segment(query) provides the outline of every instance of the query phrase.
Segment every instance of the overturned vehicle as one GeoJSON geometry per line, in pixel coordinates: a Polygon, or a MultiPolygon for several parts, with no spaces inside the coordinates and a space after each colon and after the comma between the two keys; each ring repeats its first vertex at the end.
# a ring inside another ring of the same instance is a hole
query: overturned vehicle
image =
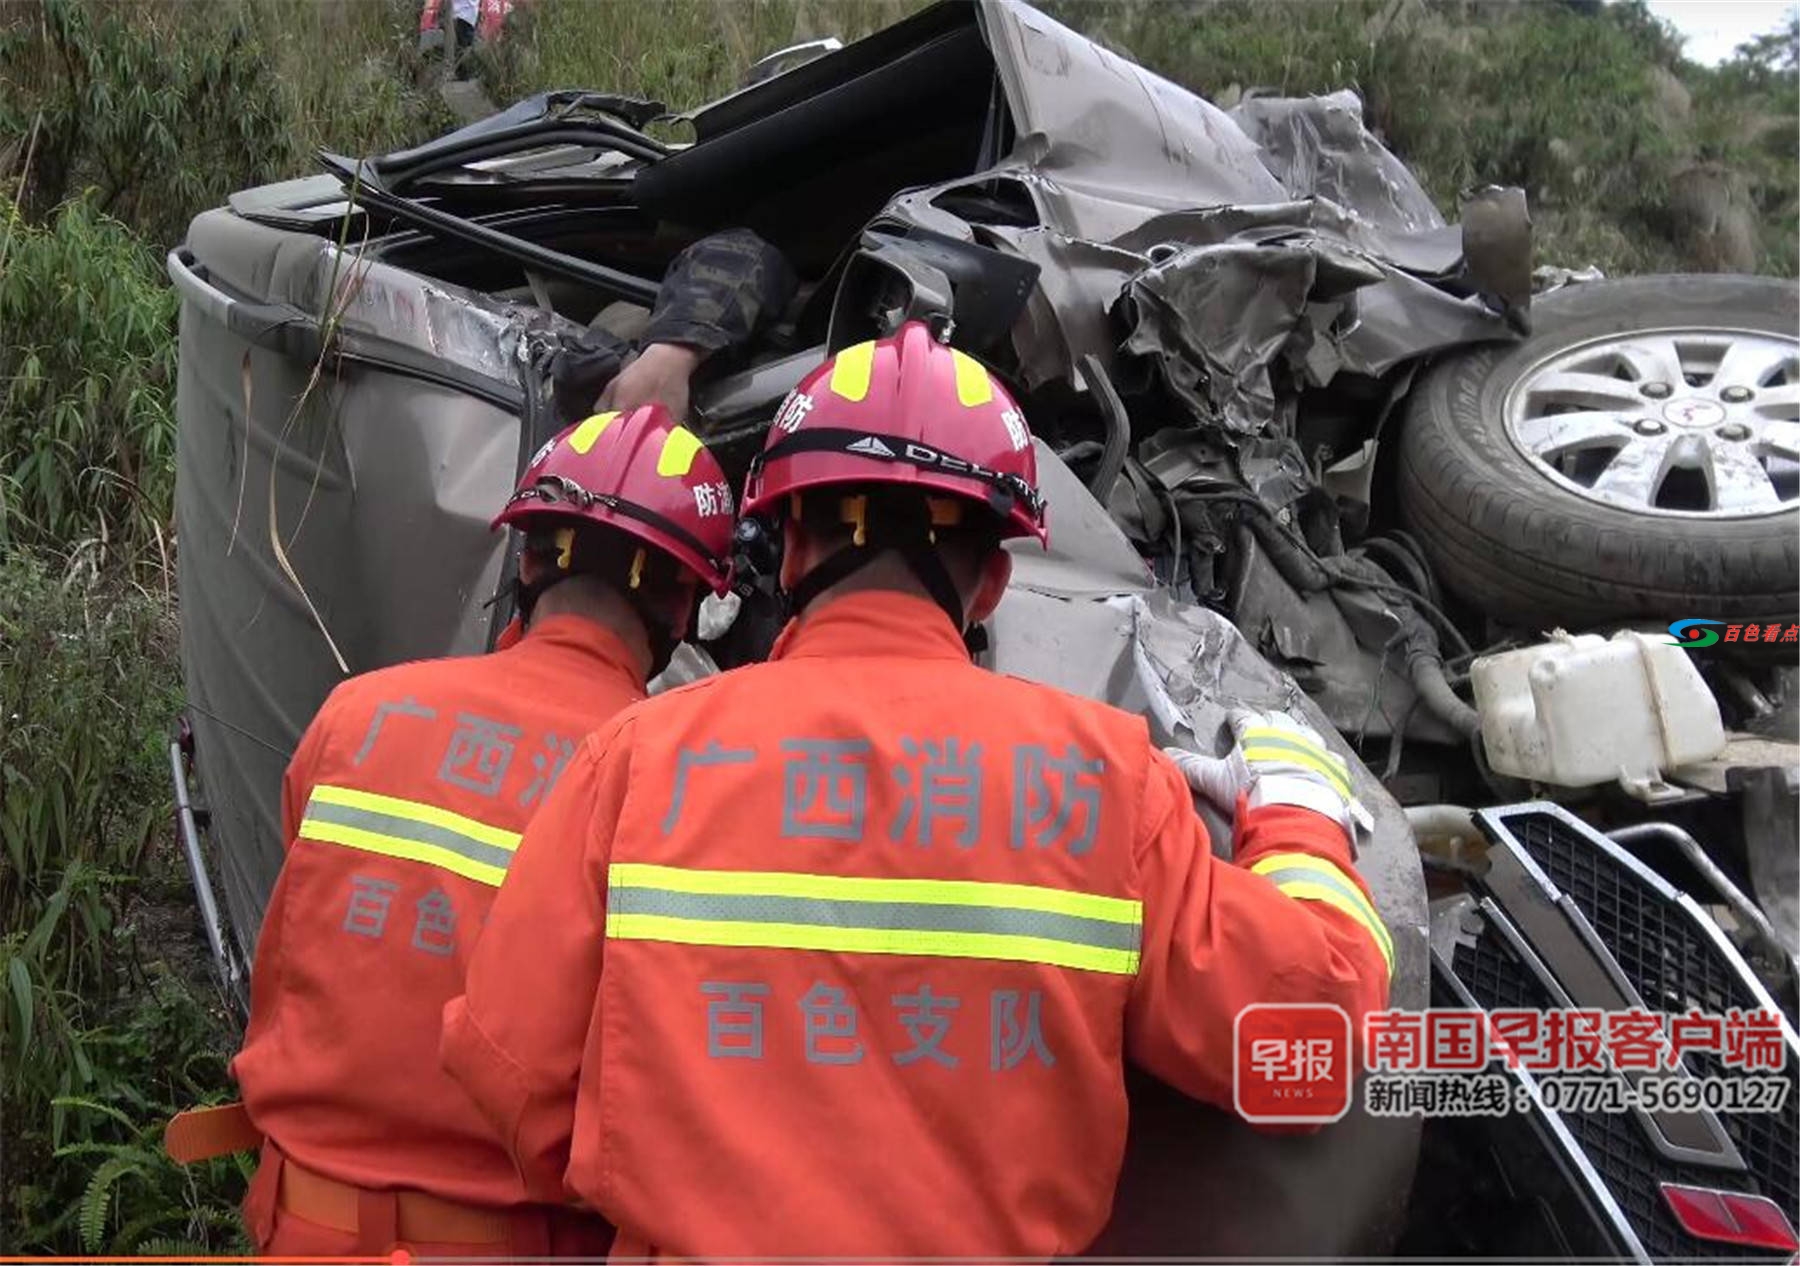
{"type": "MultiPolygon", "coordinates": [[[[1532,270],[1528,212],[1517,190],[1476,191],[1449,225],[1404,166],[1364,129],[1355,97],[1247,98],[1228,114],[1017,3],[942,4],[691,113],[692,143],[672,147],[645,131],[661,106],[597,92],[553,92],[410,151],[362,160],[324,154],[325,175],[247,191],[197,218],[168,267],[182,298],[178,518],[186,712],[170,753],[198,898],[223,980],[241,998],[258,924],[282,857],[278,786],[293,743],[342,676],[414,657],[482,652],[507,622],[511,557],[486,524],[537,445],[590,408],[678,253],[712,231],[751,230],[794,269],[793,297],[748,347],[709,360],[695,386],[690,420],[739,479],[785,397],[826,353],[923,317],[1014,385],[1038,440],[1054,541],[1024,549],[989,635],[991,665],[1142,712],[1162,743],[1223,752],[1234,705],[1297,708],[1347,757],[1377,826],[1358,860],[1396,943],[1395,1008],[1771,1013],[1785,1081],[1796,1077],[1796,576],[1800,571],[1800,347],[1793,285],[1745,277],[1591,278],[1532,270]]],[[[1112,1225],[1093,1251],[1141,1255],[1790,1257],[1800,1210],[1800,1104],[1612,1112],[1549,1103],[1526,1068],[1498,1057],[1484,1067],[1522,1092],[1517,1112],[1454,1119],[1352,1111],[1315,1136],[1269,1136],[1145,1080],[1134,1087],[1133,1139],[1112,1225]]],[[[668,680],[755,659],[773,634],[769,579],[749,565],[668,680]]],[[[1740,1071],[1696,1050],[1675,1073],[1715,1081],[1740,1071]]]]}

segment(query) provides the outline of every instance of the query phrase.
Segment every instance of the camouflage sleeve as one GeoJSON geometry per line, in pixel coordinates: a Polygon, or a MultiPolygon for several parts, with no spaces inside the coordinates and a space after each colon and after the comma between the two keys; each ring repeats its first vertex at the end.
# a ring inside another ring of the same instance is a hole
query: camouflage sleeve
{"type": "Polygon", "coordinates": [[[530,437],[530,443],[534,446],[562,428],[590,415],[602,389],[619,371],[630,348],[627,343],[604,330],[592,329],[563,338],[548,367],[553,389],[554,424],[548,432],[530,437]]]}
{"type": "Polygon", "coordinates": [[[748,229],[739,228],[711,235],[687,247],[671,264],[663,280],[651,319],[639,344],[678,343],[709,353],[745,344],[761,326],[775,319],[793,296],[798,280],[782,253],[748,229]]]}

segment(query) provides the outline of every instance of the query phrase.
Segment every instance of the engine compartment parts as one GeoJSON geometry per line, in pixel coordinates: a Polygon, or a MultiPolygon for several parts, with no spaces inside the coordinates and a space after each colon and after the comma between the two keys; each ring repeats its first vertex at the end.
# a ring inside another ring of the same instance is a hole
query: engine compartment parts
{"type": "Polygon", "coordinates": [[[1626,629],[1607,639],[1594,635],[1573,636],[1559,630],[1546,643],[1476,659],[1470,673],[1488,765],[1497,773],[1561,787],[1588,787],[1614,781],[1641,800],[1669,799],[1685,794],[1664,782],[1663,774],[1674,768],[1711,758],[1726,746],[1719,706],[1687,651],[1665,640],[1626,629]]]}

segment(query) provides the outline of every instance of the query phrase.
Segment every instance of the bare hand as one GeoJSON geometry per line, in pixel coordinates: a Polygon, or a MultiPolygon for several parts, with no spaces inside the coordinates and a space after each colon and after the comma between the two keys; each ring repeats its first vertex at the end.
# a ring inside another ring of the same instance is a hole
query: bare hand
{"type": "Polygon", "coordinates": [[[659,344],[647,346],[609,382],[597,402],[597,410],[626,412],[646,404],[657,403],[663,405],[677,422],[686,423],[689,406],[690,380],[701,359],[701,353],[681,344],[659,344]]]}

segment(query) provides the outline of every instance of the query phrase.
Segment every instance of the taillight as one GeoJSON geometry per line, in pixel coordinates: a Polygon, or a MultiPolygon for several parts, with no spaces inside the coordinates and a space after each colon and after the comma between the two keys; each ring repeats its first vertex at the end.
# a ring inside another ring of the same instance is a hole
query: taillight
{"type": "Polygon", "coordinates": [[[1667,1183],[1659,1185],[1663,1196],[1683,1229],[1694,1238],[1791,1253],[1800,1248],[1800,1239],[1782,1209],[1766,1197],[1738,1192],[1667,1183]]]}

